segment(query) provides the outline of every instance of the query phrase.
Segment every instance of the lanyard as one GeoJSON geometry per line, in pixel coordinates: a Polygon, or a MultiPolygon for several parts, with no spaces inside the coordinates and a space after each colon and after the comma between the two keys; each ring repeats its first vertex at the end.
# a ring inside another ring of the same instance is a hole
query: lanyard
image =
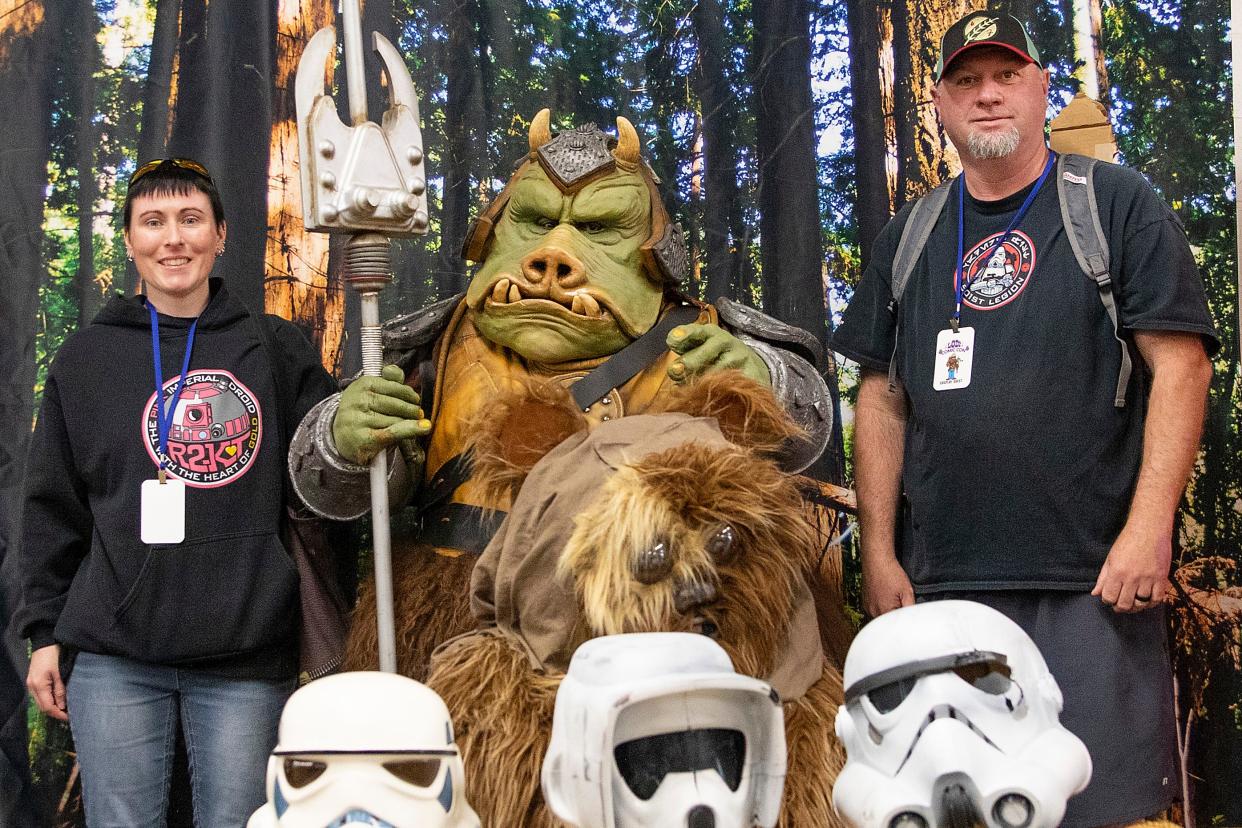
{"type": "Polygon", "coordinates": [[[165,479],[168,437],[176,407],[182,391],[191,356],[198,318],[190,326],[179,380],[172,396],[172,403],[165,417],[165,407],[163,391],[162,370],[158,315],[153,305],[148,301],[147,306],[150,313],[153,353],[155,387],[157,404],[157,425],[159,441],[159,477],[161,484],[165,479]]]}
{"type": "MultiPolygon", "coordinates": [[[[962,265],[964,254],[964,214],[965,172],[959,178],[958,230],[957,237],[957,254],[954,275],[955,311],[949,322],[954,332],[958,331],[960,322],[963,293],[962,265]]],[[[982,257],[975,260],[988,262],[998,249],[1004,244],[1023,218],[1041,189],[1054,165],[1056,154],[1050,151],[1043,172],[1004,232],[982,257]]]]}

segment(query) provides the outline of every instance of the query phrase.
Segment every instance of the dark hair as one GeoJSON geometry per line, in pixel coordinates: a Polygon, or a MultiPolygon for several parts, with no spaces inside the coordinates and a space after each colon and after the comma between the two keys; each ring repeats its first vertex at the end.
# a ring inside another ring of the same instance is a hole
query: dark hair
{"type": "Polygon", "coordinates": [[[198,191],[205,194],[209,200],[215,222],[219,225],[225,224],[224,208],[218,191],[210,178],[188,167],[181,166],[171,160],[165,160],[150,171],[142,174],[128,187],[123,207],[123,227],[128,230],[132,214],[132,205],[135,199],[144,196],[155,196],[188,195],[198,191]]]}

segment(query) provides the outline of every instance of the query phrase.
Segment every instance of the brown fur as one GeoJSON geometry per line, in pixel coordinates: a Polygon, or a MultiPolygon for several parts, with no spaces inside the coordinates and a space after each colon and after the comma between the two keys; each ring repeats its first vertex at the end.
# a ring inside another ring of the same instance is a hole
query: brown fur
{"type": "Polygon", "coordinates": [[[531,383],[519,392],[499,395],[495,402],[484,410],[480,417],[466,427],[472,436],[467,446],[472,453],[473,469],[472,478],[481,488],[489,502],[506,502],[515,494],[529,471],[544,455],[570,435],[586,428],[586,420],[564,387],[556,383],[531,383]]]}
{"type": "Polygon", "coordinates": [[[806,825],[821,828],[848,828],[848,824],[839,818],[831,806],[831,788],[846,761],[845,749],[834,737],[834,723],[837,709],[843,698],[842,674],[834,667],[826,663],[823,675],[801,699],[785,704],[785,728],[788,761],[782,811],[777,828],[801,828],[806,825]]]}
{"type": "MultiPolygon", "coordinates": [[[[436,645],[454,636],[474,629],[476,624],[469,607],[470,576],[477,557],[468,555],[452,558],[439,555],[427,547],[415,544],[396,545],[393,551],[394,612],[396,621],[397,669],[400,674],[422,681],[427,679],[431,652],[436,645]]],[[[352,616],[343,670],[378,670],[378,650],[374,578],[366,578],[360,586],[358,600],[352,616]]]]}
{"type": "Polygon", "coordinates": [[[468,637],[448,645],[435,654],[428,685],[443,697],[453,717],[457,744],[465,763],[467,797],[485,826],[511,826],[525,828],[558,828],[564,824],[553,817],[544,802],[540,787],[540,769],[550,738],[555,698],[562,674],[544,674],[534,671],[525,657],[498,629],[481,630],[468,637]]]}
{"type": "Polygon", "coordinates": [[[730,370],[705,375],[694,382],[677,388],[661,402],[655,411],[679,412],[716,419],[726,439],[765,455],[774,455],[786,440],[805,434],[790,418],[774,395],[766,388],[738,371],[730,370]]]}

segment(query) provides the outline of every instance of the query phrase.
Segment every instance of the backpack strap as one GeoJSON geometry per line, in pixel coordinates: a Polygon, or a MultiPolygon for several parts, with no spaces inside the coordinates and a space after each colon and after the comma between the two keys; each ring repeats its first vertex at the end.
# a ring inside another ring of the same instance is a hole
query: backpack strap
{"type": "Polygon", "coordinates": [[[1096,283],[1101,301],[1113,326],[1113,334],[1121,349],[1121,362],[1114,400],[1115,407],[1124,408],[1127,388],[1132,371],[1132,360],[1127,343],[1120,336],[1119,318],[1109,269],[1110,261],[1108,243],[1100,222],[1093,181],[1096,159],[1074,154],[1063,154],[1058,157],[1057,184],[1061,215],[1073,252],[1081,269],[1096,283]]]}
{"type": "MultiPolygon", "coordinates": [[[[947,200],[950,188],[955,179],[951,178],[915,202],[900,236],[894,257],[891,275],[892,302],[889,308],[895,312],[908,282],[947,200]]],[[[889,390],[896,390],[896,344],[889,366],[889,390]]]]}

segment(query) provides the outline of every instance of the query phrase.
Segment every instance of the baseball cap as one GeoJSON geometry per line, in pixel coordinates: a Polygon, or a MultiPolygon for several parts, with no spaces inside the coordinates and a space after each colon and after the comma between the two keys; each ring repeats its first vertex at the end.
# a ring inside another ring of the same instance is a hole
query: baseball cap
{"type": "Polygon", "coordinates": [[[1042,67],[1039,53],[1022,23],[1012,16],[988,11],[978,11],[964,16],[951,26],[942,37],[940,55],[934,71],[934,81],[939,82],[947,66],[964,51],[977,46],[992,45],[1008,49],[1015,54],[1042,67]]]}

